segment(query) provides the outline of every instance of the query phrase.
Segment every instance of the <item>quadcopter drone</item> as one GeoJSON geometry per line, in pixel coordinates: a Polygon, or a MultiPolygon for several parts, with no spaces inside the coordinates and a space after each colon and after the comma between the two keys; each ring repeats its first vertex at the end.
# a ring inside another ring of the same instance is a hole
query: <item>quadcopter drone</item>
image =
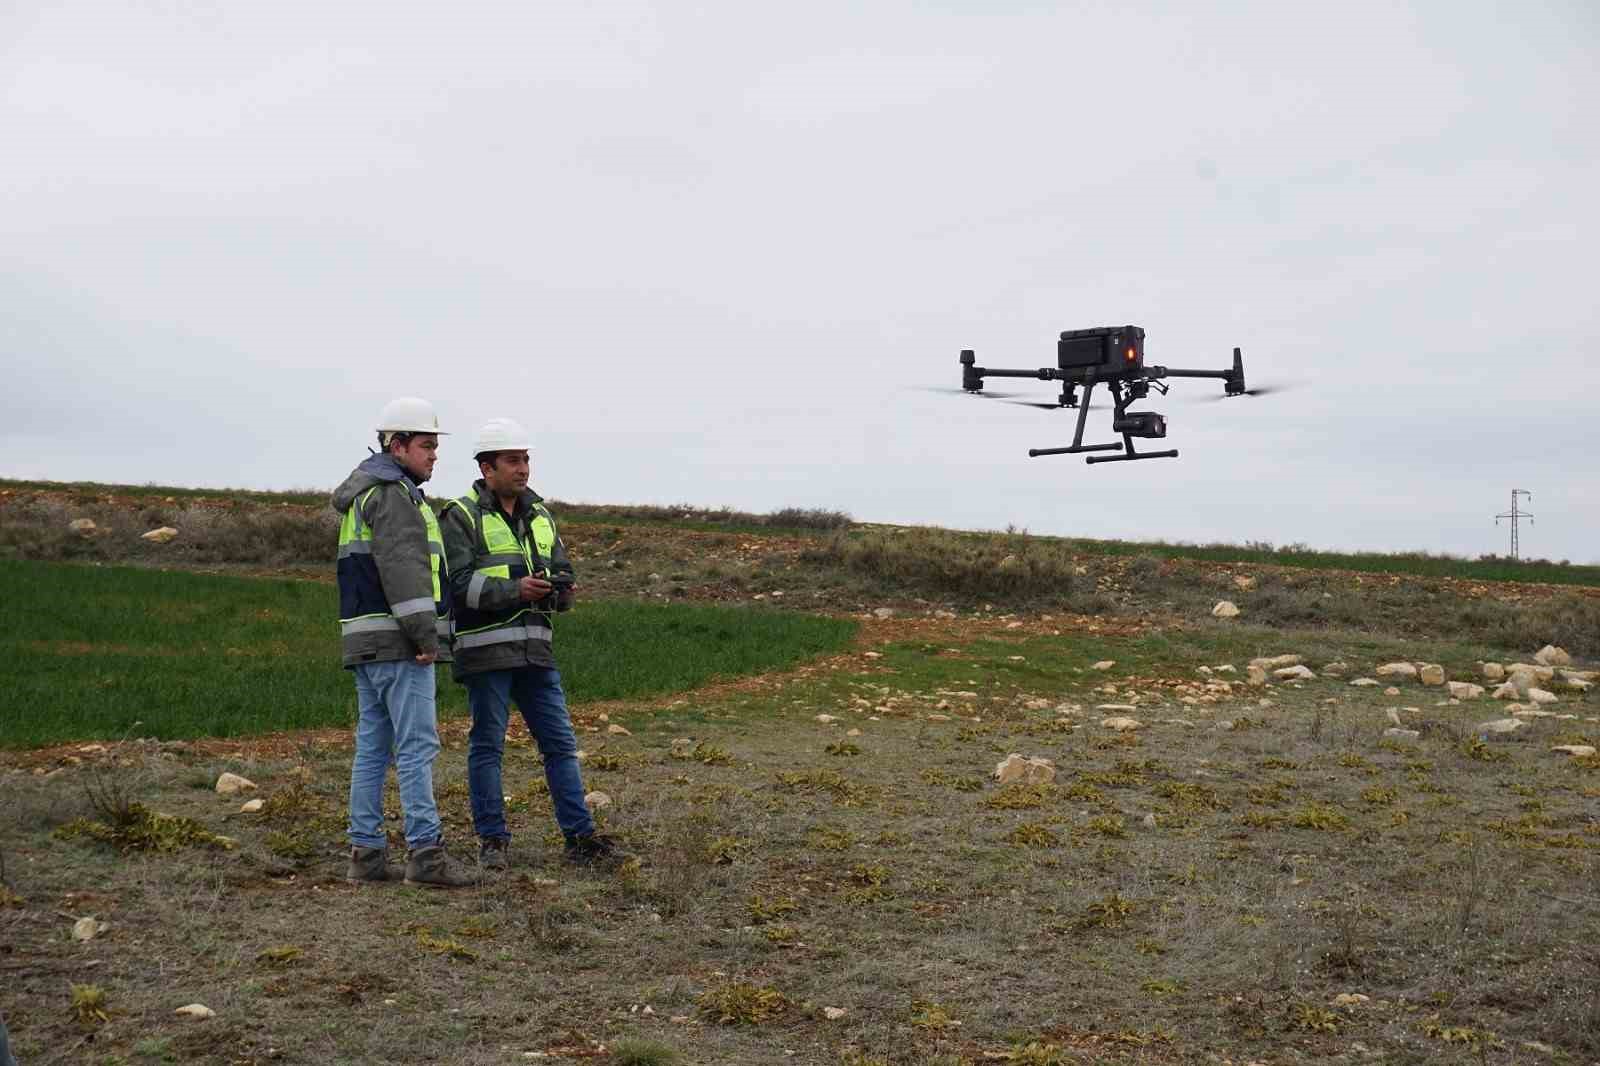
{"type": "Polygon", "coordinates": [[[1164,438],[1168,427],[1164,415],[1151,411],[1128,411],[1129,404],[1147,397],[1152,386],[1165,396],[1169,388],[1164,378],[1215,378],[1224,381],[1225,397],[1262,394],[1275,389],[1246,389],[1240,348],[1234,347],[1232,368],[1219,370],[1185,369],[1146,365],[1144,358],[1145,329],[1129,324],[1125,326],[1063,331],[1058,340],[1058,365],[1035,370],[976,367],[974,350],[961,350],[962,391],[982,396],[985,377],[1031,378],[1062,382],[1062,390],[1056,403],[1023,403],[1044,409],[1077,408],[1076,431],[1071,446],[1029,449],[1029,457],[1086,452],[1119,451],[1125,454],[1088,456],[1087,464],[1178,457],[1178,450],[1137,452],[1133,438],[1164,438]],[[1092,392],[1101,383],[1111,392],[1114,411],[1112,427],[1124,440],[1102,444],[1082,443],[1092,392]]]}

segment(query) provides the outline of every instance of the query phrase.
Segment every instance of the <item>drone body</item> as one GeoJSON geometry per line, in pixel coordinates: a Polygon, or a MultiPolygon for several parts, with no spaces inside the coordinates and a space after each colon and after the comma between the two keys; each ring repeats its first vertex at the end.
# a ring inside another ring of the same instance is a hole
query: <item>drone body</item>
{"type": "Polygon", "coordinates": [[[1028,450],[1030,456],[1120,450],[1120,455],[1091,456],[1085,459],[1088,464],[1179,456],[1177,450],[1136,452],[1133,438],[1164,438],[1167,430],[1165,416],[1153,411],[1128,411],[1129,404],[1147,397],[1152,386],[1165,395],[1168,378],[1214,378],[1223,380],[1226,396],[1238,396],[1266,390],[1246,390],[1240,348],[1233,348],[1233,367],[1220,370],[1185,369],[1146,365],[1144,357],[1145,330],[1135,325],[1063,331],[1058,339],[1058,366],[1032,370],[977,367],[973,350],[961,351],[962,390],[981,395],[985,377],[1031,378],[1062,383],[1060,396],[1055,404],[1029,404],[1041,407],[1078,408],[1076,431],[1071,446],[1028,450]],[[1112,429],[1124,438],[1119,443],[1083,444],[1083,438],[1092,392],[1102,383],[1112,395],[1114,413],[1112,429]]]}

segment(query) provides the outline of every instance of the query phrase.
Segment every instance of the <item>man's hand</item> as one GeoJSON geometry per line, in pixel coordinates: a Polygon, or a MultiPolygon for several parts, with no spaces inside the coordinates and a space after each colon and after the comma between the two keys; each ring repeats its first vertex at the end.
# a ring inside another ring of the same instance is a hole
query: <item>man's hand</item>
{"type": "Polygon", "coordinates": [[[534,602],[544,599],[551,591],[553,586],[547,581],[539,578],[529,576],[521,578],[519,582],[519,597],[524,602],[534,602]]]}
{"type": "Polygon", "coordinates": [[[432,665],[436,660],[437,656],[437,652],[419,652],[415,657],[415,661],[420,665],[432,665]]]}

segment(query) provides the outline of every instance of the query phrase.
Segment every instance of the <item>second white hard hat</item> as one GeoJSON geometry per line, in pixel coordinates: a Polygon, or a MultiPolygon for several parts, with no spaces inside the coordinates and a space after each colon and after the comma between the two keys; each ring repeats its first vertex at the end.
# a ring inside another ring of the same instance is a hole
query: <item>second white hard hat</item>
{"type": "Polygon", "coordinates": [[[485,453],[504,451],[522,451],[531,449],[531,438],[520,422],[510,418],[494,418],[485,423],[476,433],[471,452],[475,456],[485,453]]]}
{"type": "Polygon", "coordinates": [[[432,405],[426,400],[415,397],[400,397],[387,404],[380,414],[377,430],[381,432],[445,434],[439,427],[438,418],[432,405]]]}

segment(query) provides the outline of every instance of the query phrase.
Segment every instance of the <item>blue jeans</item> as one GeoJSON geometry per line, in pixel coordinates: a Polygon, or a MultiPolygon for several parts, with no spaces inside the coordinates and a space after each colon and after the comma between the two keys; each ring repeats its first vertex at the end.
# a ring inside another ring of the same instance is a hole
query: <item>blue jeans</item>
{"type": "Polygon", "coordinates": [[[514,701],[543,757],[545,775],[558,824],[567,838],[594,832],[594,824],[584,800],[584,790],[577,756],[577,743],[569,715],[558,669],[529,666],[470,675],[465,680],[472,718],[467,760],[471,808],[476,832],[481,839],[510,840],[505,820],[502,781],[503,752],[511,705],[514,701]]]}
{"type": "Polygon", "coordinates": [[[359,697],[350,792],[349,839],[355,847],[383,848],[388,843],[383,826],[383,794],[386,772],[392,756],[395,765],[407,844],[412,848],[426,847],[441,841],[442,829],[433,793],[432,765],[440,749],[437,728],[434,665],[420,665],[409,659],[362,664],[353,667],[359,697]]]}

